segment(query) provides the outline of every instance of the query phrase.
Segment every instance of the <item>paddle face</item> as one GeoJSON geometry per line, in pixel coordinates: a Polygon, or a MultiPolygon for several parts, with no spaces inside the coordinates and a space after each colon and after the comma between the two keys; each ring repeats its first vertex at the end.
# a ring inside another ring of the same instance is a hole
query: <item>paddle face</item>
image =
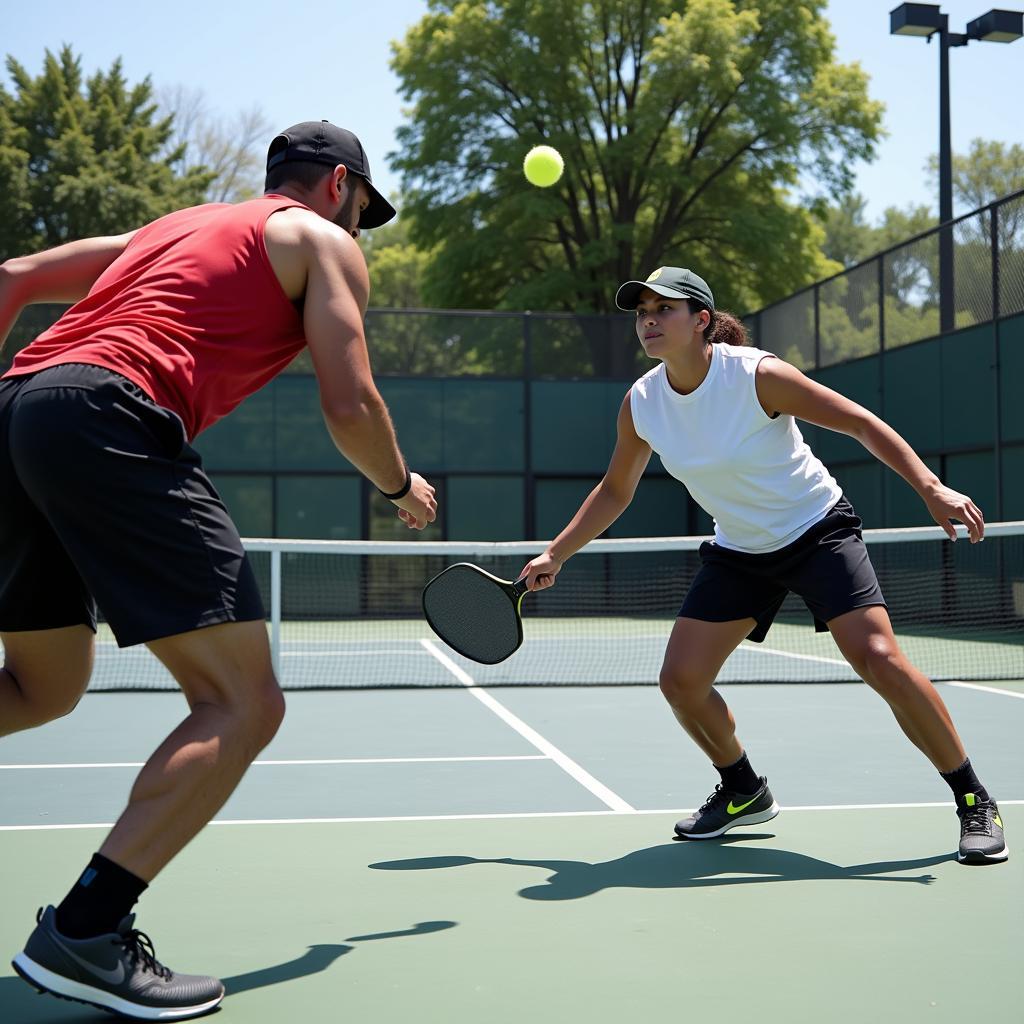
{"type": "Polygon", "coordinates": [[[523,638],[520,605],[526,590],[525,581],[511,582],[500,579],[469,563],[457,563],[440,572],[424,588],[422,600],[425,617],[433,630],[445,643],[460,654],[482,664],[495,664],[509,657],[521,645],[523,638]]]}

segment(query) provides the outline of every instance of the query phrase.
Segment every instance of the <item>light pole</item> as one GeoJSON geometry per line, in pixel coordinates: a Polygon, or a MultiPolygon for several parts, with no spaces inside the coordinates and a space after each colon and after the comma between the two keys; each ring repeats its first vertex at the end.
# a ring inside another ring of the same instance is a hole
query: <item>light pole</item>
{"type": "MultiPolygon", "coordinates": [[[[890,34],[925,37],[930,44],[933,34],[939,36],[940,89],[939,106],[939,221],[943,226],[953,218],[951,133],[949,86],[949,48],[967,45],[972,40],[1009,43],[1024,35],[1024,12],[994,9],[968,23],[965,33],[950,33],[948,27],[948,16],[935,4],[905,3],[890,12],[890,34]]],[[[953,267],[953,236],[951,228],[944,228],[939,234],[939,292],[940,330],[945,333],[954,327],[953,267]]]]}

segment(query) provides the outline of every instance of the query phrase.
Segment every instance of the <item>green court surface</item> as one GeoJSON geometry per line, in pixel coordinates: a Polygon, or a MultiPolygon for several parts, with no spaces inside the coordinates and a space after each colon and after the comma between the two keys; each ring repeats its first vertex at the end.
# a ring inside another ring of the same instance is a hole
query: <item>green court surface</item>
{"type": "MultiPolygon", "coordinates": [[[[1020,1020],[1024,1007],[1014,982],[1024,935],[1024,855],[1012,852],[1024,828],[1024,682],[947,685],[940,688],[982,778],[1000,801],[1012,857],[1006,864],[966,868],[955,861],[958,825],[946,787],[898,730],[884,704],[863,685],[723,686],[755,768],[767,774],[783,810],[777,819],[705,844],[673,841],[672,824],[710,792],[716,777],[664,707],[656,687],[316,692],[289,694],[286,723],[217,819],[157,880],[139,904],[139,927],[152,934],[158,955],[177,970],[217,973],[229,994],[213,1021],[264,1022],[617,1022],[661,1017],[759,1022],[879,1020],[961,1022],[985,1015],[1020,1020]]],[[[84,1024],[109,1018],[87,1007],[36,995],[5,963],[24,943],[38,905],[59,900],[122,806],[137,767],[185,709],[178,694],[89,694],[71,717],[0,742],[0,858],[8,884],[0,926],[0,1018],[6,1024],[84,1024]]]]}

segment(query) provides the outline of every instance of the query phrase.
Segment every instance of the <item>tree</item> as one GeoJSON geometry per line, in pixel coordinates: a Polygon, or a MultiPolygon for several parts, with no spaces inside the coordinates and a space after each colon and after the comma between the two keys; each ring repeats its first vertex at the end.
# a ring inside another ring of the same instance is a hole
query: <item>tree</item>
{"type": "Polygon", "coordinates": [[[171,118],[158,118],[149,78],[129,87],[119,61],[85,79],[80,60],[67,45],[57,54],[46,51],[42,73],[36,78],[10,56],[5,64],[14,86],[13,94],[0,86],[0,259],[87,236],[126,231],[168,212],[201,201],[212,176],[199,167],[174,173],[176,154],[161,155],[172,130],[171,118]]]}
{"type": "Polygon", "coordinates": [[[872,156],[882,108],[867,98],[866,77],[859,67],[834,63],[834,41],[822,14],[824,3],[775,0],[432,0],[429,12],[392,51],[404,98],[415,102],[391,163],[402,175],[412,240],[436,251],[425,274],[425,297],[438,305],[608,312],[616,283],[667,263],[694,266],[713,283],[720,306],[749,309],[784,295],[832,268],[820,255],[821,227],[794,194],[800,175],[812,171],[824,192],[836,196],[850,189],[852,160],[872,156]],[[542,141],[557,147],[566,159],[566,173],[556,186],[541,191],[525,183],[520,164],[527,149],[542,141]]]}
{"type": "Polygon", "coordinates": [[[443,375],[447,373],[466,372],[466,353],[457,328],[435,313],[411,312],[423,308],[423,276],[431,254],[409,242],[408,220],[404,216],[361,237],[360,244],[366,260],[371,282],[370,306],[366,319],[366,335],[374,372],[408,375],[443,375]]]}
{"type": "MultiPolygon", "coordinates": [[[[1002,142],[975,138],[966,156],[954,154],[952,158],[952,182],[954,202],[964,213],[975,210],[1009,194],[1024,189],[1024,147],[1017,144],[1006,146],[1002,142]]],[[[932,189],[938,191],[938,157],[933,154],[929,159],[927,166],[932,189]]]]}
{"type": "Polygon", "coordinates": [[[211,202],[236,202],[262,194],[267,147],[272,137],[272,129],[263,111],[256,105],[231,117],[217,116],[210,112],[204,92],[179,85],[160,92],[159,101],[162,112],[172,118],[172,132],[165,146],[165,153],[174,156],[173,166],[176,173],[187,174],[190,168],[203,167],[212,177],[204,198],[211,202]]]}
{"type": "Polygon", "coordinates": [[[379,228],[361,235],[359,244],[367,263],[371,282],[370,306],[374,308],[423,308],[422,284],[425,268],[430,258],[430,253],[413,245],[409,238],[409,221],[404,215],[379,228]]]}
{"type": "Polygon", "coordinates": [[[909,206],[903,209],[892,207],[886,208],[879,223],[872,226],[865,217],[866,200],[858,192],[841,197],[836,204],[825,207],[820,214],[826,232],[821,249],[827,258],[847,267],[863,262],[871,257],[935,226],[937,222],[934,213],[925,205],[909,206]]]}
{"type": "Polygon", "coordinates": [[[875,230],[868,222],[865,215],[866,199],[858,193],[851,193],[841,197],[836,204],[823,207],[819,212],[824,229],[822,251],[830,259],[846,267],[853,266],[871,255],[875,241],[875,230]]]}

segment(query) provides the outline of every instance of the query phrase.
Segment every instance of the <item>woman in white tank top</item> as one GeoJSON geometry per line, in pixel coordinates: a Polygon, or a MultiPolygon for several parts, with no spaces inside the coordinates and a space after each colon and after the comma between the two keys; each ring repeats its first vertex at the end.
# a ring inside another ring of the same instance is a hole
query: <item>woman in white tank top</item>
{"type": "Polygon", "coordinates": [[[675,826],[681,839],[708,839],[737,826],[768,821],[779,812],[765,778],[754,771],[736,735],[732,714],[713,684],[725,660],[744,638],[762,641],[784,597],[790,590],[803,598],[820,629],[829,629],[846,660],[888,703],[905,734],[928,757],[953,792],[961,827],[959,861],[981,863],[1006,860],[1007,850],[997,806],[977,778],[945,706],[931,682],[901,652],[860,531],[861,522],[829,472],[803,441],[796,419],[850,435],[916,489],[935,521],[955,540],[954,520],[965,524],[972,545],[984,537],[984,518],[970,498],[945,487],[895,431],[864,407],[811,380],[783,360],[747,346],[744,328],[733,316],[716,310],[709,285],[690,270],[663,266],[644,281],[625,282],[615,295],[618,308],[636,311],[636,333],[647,355],[661,362],[632,386],[619,407],[616,444],[607,472],[563,531],[524,570],[531,590],[550,588],[566,559],[606,530],[628,506],[653,451],[715,520],[715,541],[701,546],[701,564],[670,635],[660,676],[661,689],[678,721],[711,760],[723,779],[701,809],[675,826]]]}

